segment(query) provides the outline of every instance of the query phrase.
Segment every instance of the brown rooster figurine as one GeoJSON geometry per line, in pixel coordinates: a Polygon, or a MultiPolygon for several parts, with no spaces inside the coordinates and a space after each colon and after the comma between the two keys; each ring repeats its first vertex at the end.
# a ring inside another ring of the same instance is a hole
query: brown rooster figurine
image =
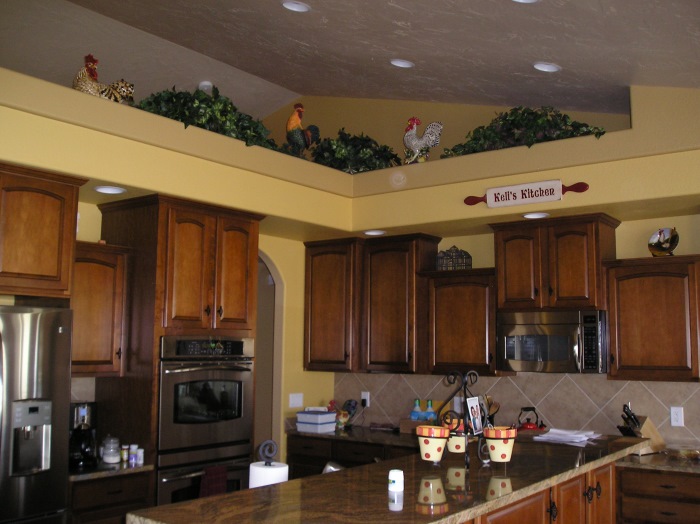
{"type": "Polygon", "coordinates": [[[91,54],[84,57],[85,65],[77,73],[73,81],[73,88],[79,91],[120,103],[124,102],[129,103],[133,102],[134,85],[122,79],[109,85],[103,84],[98,81],[97,65],[99,61],[91,54]]]}
{"type": "Polygon", "coordinates": [[[287,122],[286,131],[286,135],[288,146],[292,153],[296,156],[302,156],[305,149],[307,149],[313,144],[318,143],[320,139],[320,135],[318,127],[314,125],[310,125],[304,128],[302,124],[302,120],[304,111],[304,106],[300,103],[294,104],[294,111],[290,116],[287,122]]]}
{"type": "Polygon", "coordinates": [[[405,156],[406,156],[404,163],[407,164],[424,161],[428,159],[429,148],[439,145],[443,124],[440,122],[433,122],[428,125],[425,130],[422,137],[417,137],[417,126],[421,125],[420,119],[416,117],[411,117],[408,121],[408,126],[406,127],[403,141],[406,148],[405,156]]]}

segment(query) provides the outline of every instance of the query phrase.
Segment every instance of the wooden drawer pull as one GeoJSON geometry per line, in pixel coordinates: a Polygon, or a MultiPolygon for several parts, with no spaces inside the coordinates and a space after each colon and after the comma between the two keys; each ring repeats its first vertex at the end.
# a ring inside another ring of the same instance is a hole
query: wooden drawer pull
{"type": "Polygon", "coordinates": [[[662,511],[660,513],[665,516],[676,516],[676,512],[662,511]]]}
{"type": "Polygon", "coordinates": [[[658,486],[661,488],[666,489],[676,489],[676,487],[675,485],[663,484],[658,486]]]}
{"type": "Polygon", "coordinates": [[[117,495],[123,493],[123,490],[119,489],[120,490],[115,490],[109,491],[108,490],[107,495],[117,495]]]}

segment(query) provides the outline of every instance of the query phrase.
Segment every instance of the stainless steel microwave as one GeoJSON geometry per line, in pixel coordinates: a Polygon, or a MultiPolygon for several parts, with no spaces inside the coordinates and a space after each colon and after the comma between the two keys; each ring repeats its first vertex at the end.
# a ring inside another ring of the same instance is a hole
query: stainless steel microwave
{"type": "Polygon", "coordinates": [[[497,317],[497,341],[496,366],[498,370],[509,371],[550,372],[559,373],[607,373],[606,311],[583,310],[574,311],[500,312],[497,317]]]}

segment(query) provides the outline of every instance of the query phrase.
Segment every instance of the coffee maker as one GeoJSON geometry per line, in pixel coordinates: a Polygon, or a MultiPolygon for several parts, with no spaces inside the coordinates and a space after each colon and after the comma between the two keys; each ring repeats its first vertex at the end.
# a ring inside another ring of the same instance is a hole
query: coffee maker
{"type": "Polygon", "coordinates": [[[71,403],[70,408],[70,417],[69,462],[69,468],[71,472],[83,471],[96,468],[97,464],[96,425],[96,404],[93,402],[83,402],[81,403],[71,403]]]}

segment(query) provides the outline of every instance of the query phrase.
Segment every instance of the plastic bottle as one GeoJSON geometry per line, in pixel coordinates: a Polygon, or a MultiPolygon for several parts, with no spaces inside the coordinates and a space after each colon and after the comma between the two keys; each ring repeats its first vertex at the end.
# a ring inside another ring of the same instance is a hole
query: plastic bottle
{"type": "Polygon", "coordinates": [[[421,409],[420,400],[421,399],[415,399],[414,401],[414,405],[413,409],[410,414],[410,419],[416,421],[421,420],[424,418],[422,417],[423,413],[421,409]]]}
{"type": "Polygon", "coordinates": [[[425,420],[429,422],[434,423],[436,420],[436,414],[433,408],[431,399],[427,399],[427,407],[425,413],[425,420]]]}

